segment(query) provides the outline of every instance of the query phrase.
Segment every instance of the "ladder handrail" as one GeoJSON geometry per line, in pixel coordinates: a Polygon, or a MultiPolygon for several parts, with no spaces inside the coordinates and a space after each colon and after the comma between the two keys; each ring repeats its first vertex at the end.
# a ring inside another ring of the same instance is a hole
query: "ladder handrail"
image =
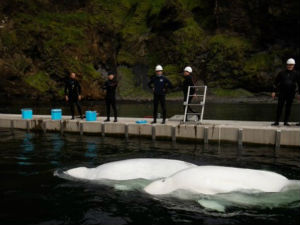
{"type": "Polygon", "coordinates": [[[201,106],[201,113],[193,113],[195,114],[200,114],[200,123],[202,123],[203,119],[205,105],[207,90],[207,86],[205,85],[203,86],[191,86],[188,87],[188,91],[187,95],[186,100],[184,103],[185,107],[184,113],[184,117],[183,122],[185,123],[187,119],[187,115],[191,115],[192,113],[189,113],[187,112],[189,105],[194,105],[201,106]],[[193,103],[189,104],[189,97],[194,95],[190,95],[190,92],[191,88],[195,88],[196,89],[197,87],[200,88],[198,87],[204,88],[204,90],[203,95],[196,95],[194,96],[202,97],[203,100],[198,104],[197,103],[193,103]]]}

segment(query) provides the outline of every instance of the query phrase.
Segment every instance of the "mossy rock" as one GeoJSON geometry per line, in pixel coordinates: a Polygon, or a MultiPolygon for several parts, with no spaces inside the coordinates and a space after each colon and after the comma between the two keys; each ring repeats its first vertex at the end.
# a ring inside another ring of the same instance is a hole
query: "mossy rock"
{"type": "Polygon", "coordinates": [[[25,77],[25,82],[32,87],[42,93],[45,93],[50,90],[51,85],[51,81],[49,77],[49,75],[42,71],[41,71],[37,73],[36,74],[25,77]]]}
{"type": "Polygon", "coordinates": [[[119,86],[118,88],[119,96],[122,98],[140,99],[143,98],[150,98],[152,95],[150,91],[146,91],[140,86],[135,86],[135,83],[136,77],[132,71],[132,70],[126,67],[120,66],[122,67],[118,67],[119,86]]]}
{"type": "Polygon", "coordinates": [[[246,62],[244,67],[244,71],[247,73],[254,73],[260,71],[271,71],[272,69],[272,64],[274,60],[272,55],[269,53],[264,52],[262,53],[258,53],[256,54],[251,56],[246,62]]]}

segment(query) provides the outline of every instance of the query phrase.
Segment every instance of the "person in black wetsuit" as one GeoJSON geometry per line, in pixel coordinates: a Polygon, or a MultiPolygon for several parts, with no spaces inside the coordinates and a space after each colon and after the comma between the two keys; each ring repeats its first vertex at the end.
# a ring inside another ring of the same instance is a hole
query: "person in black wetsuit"
{"type": "Polygon", "coordinates": [[[116,89],[118,84],[115,78],[115,76],[113,72],[109,72],[108,76],[108,80],[104,83],[103,89],[106,90],[106,94],[105,99],[106,105],[107,119],[103,122],[109,122],[110,120],[110,107],[111,105],[114,113],[114,122],[117,122],[117,114],[116,103],[116,99],[115,95],[116,93],[116,89]]]}
{"type": "MultiPolygon", "coordinates": [[[[300,99],[300,74],[298,71],[298,80],[297,78],[298,82],[297,81],[298,85],[298,97],[297,95],[299,101],[300,99]]],[[[296,124],[296,126],[300,126],[300,122],[296,124]]]]}
{"type": "Polygon", "coordinates": [[[157,65],[155,69],[156,73],[156,75],[151,77],[151,79],[148,84],[148,87],[153,90],[154,97],[153,98],[154,107],[153,116],[153,120],[152,124],[155,124],[157,121],[157,116],[158,106],[159,102],[160,102],[163,113],[163,119],[162,124],[165,124],[166,120],[166,112],[165,97],[167,90],[168,89],[173,87],[171,83],[163,74],[163,69],[161,65],[157,65]]]}
{"type": "Polygon", "coordinates": [[[65,94],[65,98],[66,102],[68,102],[70,106],[72,117],[72,121],[74,118],[74,104],[77,106],[78,112],[80,115],[81,120],[83,118],[82,113],[81,106],[79,102],[81,99],[81,88],[80,84],[76,78],[76,75],[73,71],[71,74],[70,72],[70,77],[66,80],[65,84],[65,88],[64,92],[65,94]]]}
{"type": "MultiPolygon", "coordinates": [[[[184,105],[191,103],[192,100],[194,96],[193,96],[195,93],[195,88],[193,87],[190,88],[190,91],[188,100],[187,102],[188,88],[190,86],[195,86],[193,80],[191,73],[192,75],[192,68],[190,66],[186,66],[184,70],[184,80],[182,84],[184,97],[184,105]]],[[[187,111],[187,112],[196,113],[190,106],[188,106],[187,111]]],[[[200,115],[196,115],[198,116],[198,120],[200,119],[200,115]]],[[[185,110],[185,107],[184,108],[185,110]]],[[[187,121],[187,118],[186,119],[187,121]]]]}
{"type": "Polygon", "coordinates": [[[297,73],[294,69],[295,64],[295,60],[294,59],[290,59],[288,60],[287,61],[287,66],[286,70],[280,72],[277,76],[274,83],[274,90],[272,94],[273,99],[274,99],[276,95],[276,91],[279,92],[278,97],[278,101],[276,119],[274,123],[271,125],[276,126],[278,126],[284,105],[285,105],[285,110],[284,125],[287,126],[291,126],[288,122],[294,97],[295,97],[296,91],[296,86],[298,82],[298,88],[299,86],[299,78],[297,73]]]}

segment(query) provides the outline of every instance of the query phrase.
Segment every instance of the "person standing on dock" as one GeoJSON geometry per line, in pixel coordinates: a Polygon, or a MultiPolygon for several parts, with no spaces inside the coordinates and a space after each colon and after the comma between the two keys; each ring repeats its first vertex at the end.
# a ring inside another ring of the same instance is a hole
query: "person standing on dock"
{"type": "Polygon", "coordinates": [[[153,116],[153,120],[152,124],[154,124],[157,122],[157,118],[158,106],[160,102],[163,113],[163,119],[162,124],[165,124],[166,120],[166,110],[165,99],[166,93],[168,89],[173,87],[171,83],[163,74],[163,69],[161,65],[157,65],[155,69],[156,75],[151,77],[151,79],[148,84],[148,87],[153,90],[153,95],[154,93],[153,100],[154,107],[153,116]]]}
{"type": "Polygon", "coordinates": [[[104,84],[103,89],[106,90],[106,94],[105,98],[106,106],[107,119],[103,122],[109,122],[110,120],[110,106],[112,107],[114,114],[114,122],[117,122],[117,118],[116,99],[116,90],[118,83],[115,78],[115,74],[113,72],[109,72],[108,75],[108,79],[104,84]]]}
{"type": "MultiPolygon", "coordinates": [[[[193,98],[195,93],[195,89],[194,86],[195,86],[192,75],[192,68],[189,66],[188,66],[184,68],[184,80],[182,84],[184,97],[184,106],[187,104],[191,103],[191,102],[193,98]],[[190,90],[190,92],[188,93],[188,88],[191,87],[190,90]],[[188,94],[189,94],[188,100],[187,99],[188,94]]],[[[189,112],[197,114],[197,112],[193,111],[193,110],[189,105],[187,109],[189,112]]],[[[200,115],[196,115],[198,116],[198,120],[200,119],[200,115]]],[[[187,118],[186,119],[187,121],[187,118]]]]}
{"type": "Polygon", "coordinates": [[[74,104],[76,104],[78,112],[80,115],[81,120],[83,118],[82,113],[80,102],[81,98],[81,88],[80,84],[76,78],[76,75],[73,71],[71,74],[70,72],[70,77],[66,80],[64,94],[65,92],[65,98],[66,102],[68,102],[70,106],[72,117],[72,121],[74,118],[74,104]]]}
{"type": "MultiPolygon", "coordinates": [[[[297,81],[298,85],[298,96],[297,97],[300,101],[300,73],[299,72],[297,73],[298,77],[297,81]]],[[[300,126],[300,119],[299,121],[296,125],[296,126],[300,126]]]]}
{"type": "Polygon", "coordinates": [[[277,76],[274,83],[274,90],[272,93],[272,98],[274,99],[276,95],[276,91],[278,91],[279,92],[278,97],[278,101],[276,119],[274,123],[271,125],[276,126],[278,126],[284,105],[285,105],[285,110],[284,125],[287,126],[291,126],[288,122],[294,97],[295,97],[296,92],[296,88],[297,82],[299,87],[299,80],[297,72],[294,70],[295,64],[295,60],[291,58],[286,61],[288,62],[287,63],[286,70],[280,72],[277,76]]]}

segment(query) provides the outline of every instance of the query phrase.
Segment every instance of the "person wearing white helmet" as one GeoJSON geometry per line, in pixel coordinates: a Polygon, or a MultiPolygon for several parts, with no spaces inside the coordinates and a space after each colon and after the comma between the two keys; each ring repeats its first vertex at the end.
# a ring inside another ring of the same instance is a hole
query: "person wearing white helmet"
{"type": "MultiPolygon", "coordinates": [[[[192,72],[192,68],[189,66],[188,66],[184,68],[184,74],[183,72],[184,78],[184,80],[182,84],[184,97],[184,104],[187,104],[191,102],[194,96],[193,96],[195,93],[195,88],[193,87],[190,88],[190,91],[188,100],[187,101],[188,90],[189,86],[195,86],[193,81],[192,72]]],[[[193,110],[189,105],[187,111],[193,113],[198,113],[194,111],[193,110]]],[[[200,115],[198,115],[198,119],[200,119],[200,115]]],[[[187,118],[186,119],[187,121],[187,118]]]]}
{"type": "Polygon", "coordinates": [[[158,106],[160,102],[161,106],[163,113],[163,119],[162,124],[165,124],[166,118],[166,112],[165,97],[166,93],[169,88],[173,88],[171,83],[163,74],[163,69],[161,65],[156,65],[155,70],[156,75],[151,77],[151,79],[148,84],[148,87],[153,90],[153,101],[154,107],[153,116],[153,120],[152,124],[156,123],[157,122],[157,118],[158,106]]]}
{"type": "Polygon", "coordinates": [[[285,104],[285,108],[284,125],[286,126],[290,126],[290,124],[288,123],[292,105],[296,92],[296,87],[298,84],[298,89],[300,84],[299,80],[299,76],[298,73],[294,70],[295,64],[295,60],[291,58],[287,60],[286,64],[286,69],[280,72],[277,76],[274,83],[274,90],[272,93],[272,98],[274,99],[276,95],[276,92],[278,92],[278,101],[276,117],[275,122],[271,125],[276,126],[278,126],[284,106],[285,104]]]}

